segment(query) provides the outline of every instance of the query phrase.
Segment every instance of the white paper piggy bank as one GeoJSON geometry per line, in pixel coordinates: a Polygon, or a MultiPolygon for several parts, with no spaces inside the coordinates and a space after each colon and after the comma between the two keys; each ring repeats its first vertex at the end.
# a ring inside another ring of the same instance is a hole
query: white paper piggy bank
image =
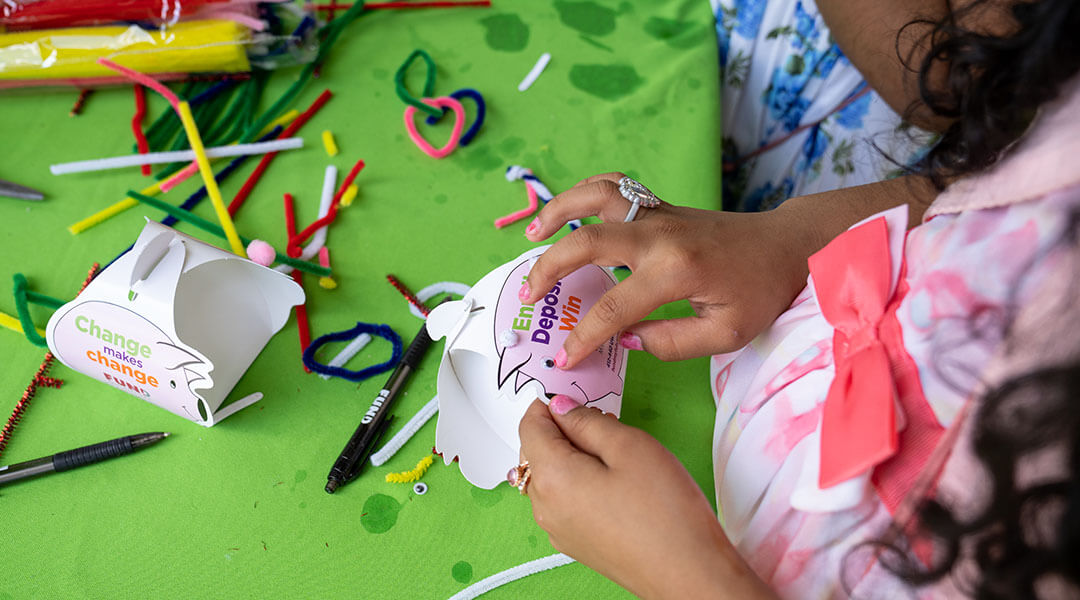
{"type": "Polygon", "coordinates": [[[588,265],[563,278],[544,297],[532,305],[523,305],[517,295],[536,257],[550,246],[544,246],[527,252],[483,277],[462,300],[444,303],[431,311],[426,324],[432,339],[446,338],[437,384],[440,410],[436,432],[436,447],[448,465],[457,456],[462,473],[473,485],[489,489],[504,481],[508,470],[519,463],[518,423],[534,398],[546,399],[546,394],[564,394],[579,402],[619,416],[628,351],[613,337],[571,370],[556,369],[553,358],[581,318],[601,296],[618,281],[603,267],[588,265]]]}

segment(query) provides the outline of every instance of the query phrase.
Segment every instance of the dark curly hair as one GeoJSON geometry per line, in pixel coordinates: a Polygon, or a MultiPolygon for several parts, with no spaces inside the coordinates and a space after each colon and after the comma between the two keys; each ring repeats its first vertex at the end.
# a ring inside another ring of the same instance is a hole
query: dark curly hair
{"type": "MultiPolygon", "coordinates": [[[[1080,3],[1075,0],[1019,0],[1007,7],[1016,25],[1012,34],[1001,36],[966,29],[961,23],[978,18],[979,11],[999,9],[1002,2],[974,0],[957,9],[952,0],[947,0],[948,15],[936,24],[920,19],[907,24],[897,37],[897,49],[906,28],[931,26],[925,35],[929,48],[916,65],[912,64],[914,54],[900,58],[905,65],[918,71],[919,92],[922,103],[937,115],[954,120],[938,141],[912,170],[929,177],[940,190],[953,179],[981,171],[994,164],[1006,148],[1024,132],[1040,106],[1056,97],[1063,83],[1080,69],[1080,3]]],[[[910,117],[918,107],[914,105],[907,110],[910,117]]]]}
{"type": "MultiPolygon", "coordinates": [[[[928,499],[918,508],[916,529],[899,538],[889,534],[863,547],[875,551],[886,568],[915,587],[951,576],[961,589],[976,598],[1036,598],[1051,588],[1080,597],[1080,406],[1080,355],[1011,378],[984,394],[971,418],[973,452],[989,474],[988,496],[976,515],[961,517],[942,500],[928,499]],[[1060,476],[1031,483],[1017,477],[1024,461],[1049,450],[1066,463],[1060,476]],[[921,563],[909,552],[914,538],[931,541],[936,553],[928,566],[921,563]]],[[[1041,105],[1056,98],[1065,83],[1080,71],[1080,0],[1022,0],[1007,7],[1016,23],[1010,33],[997,37],[961,27],[963,18],[990,4],[987,0],[976,0],[933,25],[928,34],[929,51],[918,67],[921,100],[938,115],[956,119],[914,170],[929,177],[939,188],[956,178],[982,171],[993,165],[1024,132],[1041,105]]],[[[1076,249],[1080,243],[1080,214],[1070,214],[1058,247],[1076,249]]],[[[1016,308],[1002,322],[990,325],[1003,331],[1006,345],[1010,343],[1016,308]]],[[[986,323],[970,322],[974,335],[985,334],[986,323]]],[[[1077,298],[1077,282],[1073,282],[1071,298],[1077,298]]],[[[1056,335],[1076,335],[1075,331],[1057,331],[1056,335]]]]}

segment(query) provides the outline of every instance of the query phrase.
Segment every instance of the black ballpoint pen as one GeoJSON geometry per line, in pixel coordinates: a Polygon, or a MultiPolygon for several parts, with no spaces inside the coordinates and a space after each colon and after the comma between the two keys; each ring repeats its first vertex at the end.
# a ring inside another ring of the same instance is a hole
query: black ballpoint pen
{"type": "Polygon", "coordinates": [[[13,482],[22,479],[56,471],[63,471],[124,455],[157,442],[170,435],[167,433],[158,432],[127,436],[29,461],[0,467],[0,485],[13,482]]]}
{"type": "Polygon", "coordinates": [[[386,417],[390,408],[402,386],[415,368],[432,342],[425,324],[410,344],[388,381],[363,416],[359,425],[337,459],[328,475],[328,479],[325,489],[327,493],[334,493],[337,488],[358,476],[378,440],[389,425],[391,418],[386,417]]]}

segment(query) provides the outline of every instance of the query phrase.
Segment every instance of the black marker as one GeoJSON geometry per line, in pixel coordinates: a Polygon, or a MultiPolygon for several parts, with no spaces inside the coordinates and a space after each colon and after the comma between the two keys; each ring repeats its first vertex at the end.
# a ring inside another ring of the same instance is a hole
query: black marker
{"type": "Polygon", "coordinates": [[[387,417],[390,408],[408,377],[416,368],[432,341],[424,324],[403,355],[403,357],[385,385],[364,415],[361,422],[335,462],[329,474],[325,489],[327,493],[334,493],[337,488],[357,477],[365,464],[382,434],[388,427],[393,417],[387,417]]]}

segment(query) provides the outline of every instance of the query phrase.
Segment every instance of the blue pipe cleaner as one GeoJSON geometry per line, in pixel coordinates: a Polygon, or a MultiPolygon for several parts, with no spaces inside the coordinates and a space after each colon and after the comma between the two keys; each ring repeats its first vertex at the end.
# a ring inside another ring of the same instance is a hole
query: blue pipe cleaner
{"type": "Polygon", "coordinates": [[[302,356],[303,364],[311,371],[319,374],[342,378],[354,382],[358,382],[390,370],[396,366],[403,354],[403,347],[401,337],[387,325],[379,325],[357,322],[356,326],[349,330],[327,334],[317,338],[305,349],[302,356]],[[391,358],[385,362],[354,371],[340,367],[333,367],[317,362],[315,358],[315,352],[329,342],[351,340],[364,333],[374,336],[378,336],[391,342],[393,346],[391,358]]]}
{"type": "MultiPolygon", "coordinates": [[[[473,99],[477,106],[477,114],[473,123],[459,141],[459,145],[463,147],[468,145],[473,139],[477,133],[485,118],[486,112],[486,105],[482,96],[477,90],[469,88],[463,88],[450,94],[450,97],[460,101],[462,99],[467,97],[473,99]]],[[[430,125],[436,124],[448,110],[444,107],[442,115],[438,116],[430,116],[426,119],[426,123],[430,125]]]]}
{"type": "Polygon", "coordinates": [[[189,102],[189,106],[195,106],[212,98],[228,88],[238,83],[238,80],[227,80],[229,79],[217,83],[197,96],[189,102]]]}

